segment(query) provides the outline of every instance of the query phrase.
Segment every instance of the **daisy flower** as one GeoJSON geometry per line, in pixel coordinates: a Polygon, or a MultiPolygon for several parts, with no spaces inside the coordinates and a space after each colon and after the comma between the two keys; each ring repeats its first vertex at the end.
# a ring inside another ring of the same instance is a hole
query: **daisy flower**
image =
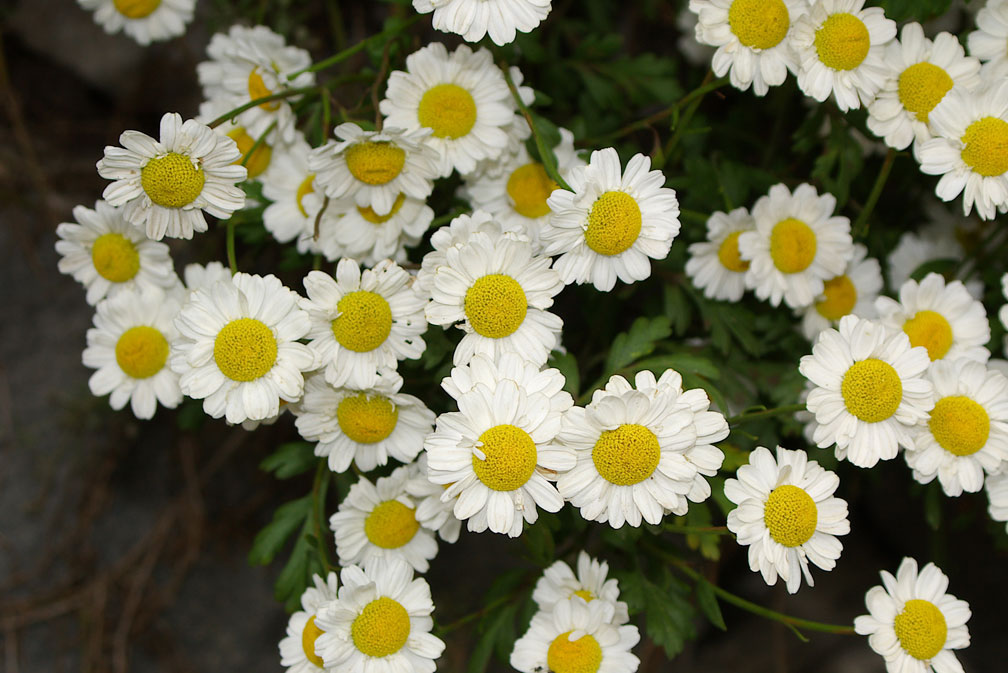
{"type": "Polygon", "coordinates": [[[75,222],[59,224],[56,230],[58,239],[54,248],[61,257],[57,266],[61,273],[70,275],[86,289],[86,302],[93,306],[106,297],[111,297],[124,290],[141,290],[149,288],[168,290],[176,286],[179,281],[174,271],[167,244],[150,240],[145,234],[128,223],[123,217],[123,212],[100,199],[92,210],[82,205],[74,206],[73,213],[75,222]]]}
{"type": "MultiPolygon", "coordinates": [[[[501,157],[508,144],[506,129],[514,119],[514,104],[511,93],[501,72],[495,65],[490,51],[482,48],[475,51],[462,44],[451,54],[442,43],[431,43],[406,57],[406,71],[393,71],[389,76],[385,99],[380,102],[380,111],[385,117],[385,125],[428,134],[423,142],[437,153],[436,173],[439,178],[449,175],[453,168],[464,174],[472,172],[483,159],[495,160],[501,157]]],[[[489,1],[462,0],[470,11],[488,8],[489,1]]],[[[491,0],[494,5],[501,6],[499,0],[491,0]]]]}
{"type": "Polygon", "coordinates": [[[192,21],[196,0],[77,0],[80,7],[94,12],[95,23],[101,25],[107,34],[113,34],[121,31],[145,47],[154,41],[162,41],[184,34],[188,23],[192,21]]]}
{"type": "Polygon", "coordinates": [[[928,378],[934,385],[936,401],[927,421],[919,426],[913,450],[905,453],[906,462],[913,471],[914,478],[921,483],[930,483],[936,476],[947,496],[955,497],[964,492],[979,492],[983,486],[985,474],[996,474],[1003,468],[1008,457],[1008,380],[999,372],[989,369],[982,363],[966,360],[952,361],[948,359],[935,363],[928,369],[928,378]]]}
{"type": "Polygon", "coordinates": [[[798,19],[792,31],[791,44],[795,51],[799,67],[797,75],[798,84],[803,92],[818,101],[823,102],[832,94],[841,111],[857,108],[870,103],[885,81],[887,70],[885,63],[885,44],[895,37],[897,31],[895,22],[886,18],[882,9],[878,7],[863,8],[865,0],[821,0],[812,4],[809,12],[798,19]]]}
{"type": "Polygon", "coordinates": [[[990,327],[983,304],[972,298],[961,281],[946,282],[940,274],[930,273],[920,282],[907,280],[899,290],[899,301],[883,296],[877,298],[875,304],[881,322],[889,328],[906,332],[912,346],[923,346],[931,360],[963,358],[983,363],[991,356],[985,345],[990,339],[990,327]]]}
{"type": "Polygon", "coordinates": [[[802,331],[807,339],[813,342],[821,331],[834,326],[844,315],[853,314],[863,318],[874,318],[876,314],[874,303],[883,285],[881,270],[878,260],[866,257],[868,248],[857,242],[853,247],[853,254],[844,273],[825,281],[823,293],[808,307],[802,313],[802,331]]]}
{"type": "Polygon", "coordinates": [[[213,418],[225,417],[228,423],[237,424],[249,420],[262,420],[278,415],[280,399],[290,402],[300,399],[304,388],[303,372],[316,367],[312,350],[297,341],[307,336],[310,326],[309,316],[297,306],[298,296],[272,275],[262,276],[237,273],[233,278],[193,292],[175,319],[178,336],[171,344],[170,366],[179,375],[182,392],[193,399],[203,399],[203,410],[213,418]]]}
{"type": "Polygon", "coordinates": [[[776,457],[765,447],[757,447],[750,455],[748,464],[738,468],[737,479],[727,479],[724,488],[726,497],[738,506],[727,515],[727,527],[735,534],[740,545],[749,547],[748,556],[751,570],[760,572],[768,585],[774,586],[779,576],[785,582],[788,593],[796,593],[801,585],[803,576],[810,587],[814,585],[808,562],[826,571],[833,570],[842,550],[842,545],[836,536],[850,533],[846,501],[833,496],[840,482],[836,474],[820,467],[817,461],[809,461],[805,451],[790,451],[777,446],[776,457]]]}
{"type": "Polygon", "coordinates": [[[532,596],[541,611],[548,612],[554,609],[559,603],[579,599],[587,603],[598,601],[610,604],[613,608],[613,614],[610,621],[615,627],[629,622],[627,604],[619,600],[618,580],[608,578],[608,563],[594,559],[582,550],[578,555],[576,575],[569,565],[562,561],[557,561],[545,569],[542,576],[536,583],[532,596]]]}
{"type": "Polygon", "coordinates": [[[968,34],[967,43],[971,56],[978,58],[983,63],[982,76],[985,81],[993,81],[1008,75],[1008,0],[988,0],[976,15],[977,30],[968,34]]]}
{"type": "Polygon", "coordinates": [[[341,571],[338,599],[321,610],[315,623],[324,631],[316,641],[316,651],[328,669],[374,673],[434,673],[437,660],[446,646],[441,640],[431,634],[433,605],[428,584],[423,578],[413,578],[413,570],[403,561],[377,561],[370,570],[351,565],[341,571]]]}
{"type": "Polygon", "coordinates": [[[797,19],[809,10],[806,0],[691,0],[688,8],[698,16],[695,32],[697,41],[717,48],[712,60],[712,69],[719,78],[729,73],[731,85],[745,92],[751,85],[755,94],[761,97],[767,93],[769,87],[783,84],[789,70],[797,71],[797,63],[788,39],[797,19]]]}
{"type": "Polygon", "coordinates": [[[681,391],[681,375],[670,369],[658,379],[649,371],[638,372],[634,382],[636,389],[623,377],[614,374],[603,389],[595,391],[588,407],[574,407],[564,414],[562,430],[557,440],[576,454],[576,466],[559,478],[557,486],[561,495],[579,509],[582,517],[620,528],[624,523],[639,527],[642,520],[656,525],[666,513],[686,514],[688,501],[701,502],[710,495],[710,488],[703,476],[714,476],[725,456],[712,444],[727,437],[729,430],[723,415],[707,411],[709,400],[702,390],[681,391]]]}
{"type": "Polygon", "coordinates": [[[288,673],[317,673],[325,670],[323,659],[316,653],[315,644],[323,632],[316,624],[318,613],[328,605],[337,600],[338,579],[336,572],[329,572],[325,579],[316,574],[312,576],[313,586],[307,588],[301,597],[302,610],[292,613],[287,625],[287,636],[279,642],[279,647],[282,666],[286,667],[288,673]]]}
{"type": "Polygon", "coordinates": [[[311,148],[300,132],[291,144],[280,147],[274,153],[269,167],[261,177],[263,195],[272,202],[263,211],[263,224],[279,243],[287,243],[297,239],[304,233],[314,233],[315,218],[323,203],[322,195],[315,190],[314,175],[309,168],[309,156],[311,148]]]}
{"type": "Polygon", "coordinates": [[[633,156],[623,171],[616,149],[607,148],[592,152],[588,166],[572,168],[568,182],[573,191],[555,190],[546,201],[553,213],[548,226],[540,233],[545,255],[559,255],[555,267],[566,284],[591,282],[599,291],[608,292],[614,287],[617,277],[626,284],[648,278],[651,272],[649,258],[662,259],[667,256],[673,239],[679,232],[679,207],[674,190],[663,187],[665,180],[663,172],[650,170],[650,158],[640,154],[633,156]]]}
{"type": "Polygon", "coordinates": [[[573,399],[570,394],[563,390],[566,380],[559,370],[552,368],[544,368],[514,352],[506,352],[495,358],[484,354],[477,354],[466,364],[454,366],[449,375],[442,380],[441,386],[453,399],[457,400],[480,384],[493,388],[501,381],[508,380],[512,381],[528,394],[541,394],[547,397],[551,412],[564,413],[573,406],[573,399]]]}
{"type": "Polygon", "coordinates": [[[387,463],[389,456],[404,463],[412,461],[421,450],[425,436],[433,430],[434,414],[415,396],[399,393],[403,380],[395,372],[386,372],[368,389],[332,388],[320,373],[308,377],[295,423],[298,431],[306,440],[316,442],[315,455],[327,458],[330,471],[344,473],[353,461],[361,471],[367,472],[387,463]]]}
{"type": "Polygon", "coordinates": [[[445,489],[442,485],[436,484],[427,479],[428,469],[426,452],[421,452],[416,461],[406,466],[416,478],[410,478],[406,483],[405,490],[416,504],[415,515],[421,526],[437,533],[441,540],[450,543],[457,542],[460,533],[461,521],[453,515],[454,499],[443,502],[441,498],[445,489]]]}
{"type": "Polygon", "coordinates": [[[992,474],[987,476],[985,482],[985,487],[989,502],[989,514],[993,521],[1008,522],[1008,471],[1003,471],[997,474],[992,474]]]}
{"type": "Polygon", "coordinates": [[[790,308],[802,308],[812,304],[816,297],[824,292],[824,281],[843,274],[853,254],[849,219],[833,215],[837,201],[829,192],[820,196],[812,186],[806,183],[798,186],[793,193],[783,184],[774,185],[767,195],[757,200],[752,210],[755,228],[740,235],[738,241],[740,258],[751,262],[745,281],[760,299],[767,300],[775,307],[783,300],[790,308]]]}
{"type": "Polygon", "coordinates": [[[344,212],[331,240],[333,245],[342,251],[342,255],[356,259],[363,265],[373,265],[384,259],[391,259],[398,263],[407,262],[406,247],[418,245],[434,217],[434,213],[424,200],[408,197],[401,193],[396,198],[391,209],[387,214],[379,215],[369,206],[360,206],[353,204],[330,203],[330,208],[336,212],[344,212]]]}
{"type": "Polygon", "coordinates": [[[928,563],[919,573],[916,560],[904,557],[895,576],[886,571],[880,571],[883,585],[871,587],[864,597],[869,614],[856,617],[853,625],[857,634],[869,636],[870,647],[884,658],[888,673],[956,673],[964,670],[952,651],[969,646],[969,635],[966,624],[971,615],[968,604],[947,593],[948,579],[934,564],[928,563]]]}
{"type": "MultiPolygon", "coordinates": [[[[902,234],[896,246],[887,257],[887,272],[890,288],[900,288],[924,264],[937,260],[949,260],[958,261],[956,274],[959,280],[970,267],[965,261],[966,254],[960,240],[972,235],[973,231],[968,225],[976,224],[976,220],[967,219],[960,214],[954,215],[946,211],[942,205],[935,201],[925,206],[932,221],[918,232],[907,231],[902,234]]],[[[982,299],[984,289],[982,280],[962,280],[972,297],[982,299]]]]}
{"type": "Polygon", "coordinates": [[[146,231],[148,238],[159,240],[164,237],[191,239],[194,232],[206,232],[207,224],[202,211],[225,220],[245,204],[245,193],[235,185],[247,178],[246,168],[233,163],[242,156],[233,140],[192,119],[184,121],[178,113],[166,113],[161,119],[159,141],[138,131],[124,131],[119,138],[124,147],[105,146],[104,158],[96,162],[99,176],[115,181],[104,189],[103,198],[115,207],[122,207],[125,220],[146,231]]]}
{"type": "Polygon", "coordinates": [[[716,211],[707,220],[707,241],[690,244],[688,250],[689,256],[684,269],[696,287],[703,290],[704,296],[712,299],[736,302],[743,296],[745,289],[745,277],[751,263],[740,258],[738,241],[741,234],[754,228],[754,222],[746,208],[737,208],[728,213],[716,211]]]}
{"type": "Polygon", "coordinates": [[[198,289],[212,287],[217,281],[229,281],[232,276],[230,269],[218,261],[212,261],[204,265],[194,263],[186,265],[183,272],[184,286],[190,294],[198,289]]]}
{"type": "Polygon", "coordinates": [[[551,10],[552,0],[413,0],[413,9],[422,14],[433,12],[432,26],[439,31],[458,34],[467,42],[478,42],[487,34],[494,43],[500,46],[513,42],[517,31],[528,33],[535,29],[547,16],[551,10]]]}
{"type": "Polygon", "coordinates": [[[879,323],[850,315],[841,318],[838,328],[821,331],[812,349],[812,354],[801,357],[798,371],[816,386],[809,393],[805,406],[815,417],[814,442],[822,449],[836,443],[836,457],[862,467],[872,467],[879,461],[896,457],[899,445],[912,449],[916,425],[925,420],[934,403],[932,385],[924,376],[930,361],[924,348],[912,348],[906,333],[889,331],[879,323]]]}
{"type": "Polygon", "coordinates": [[[409,273],[387,259],[370,269],[361,270],[354,259],[342,259],[337,266],[335,278],[322,271],[311,271],[303,280],[308,297],[299,301],[310,317],[309,347],[317,353],[327,381],[334,386],[348,386],[362,389],[372,386],[384,370],[396,370],[398,359],[418,359],[426,346],[421,336],[428,326],[422,314],[425,300],[412,289],[409,273]]]}

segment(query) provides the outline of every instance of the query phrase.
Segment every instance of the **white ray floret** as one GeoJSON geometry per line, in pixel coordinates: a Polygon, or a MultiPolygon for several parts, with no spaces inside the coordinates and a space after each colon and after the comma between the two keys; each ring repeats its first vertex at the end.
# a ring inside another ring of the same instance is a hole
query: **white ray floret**
{"type": "Polygon", "coordinates": [[[288,620],[286,635],[279,643],[281,665],[285,667],[288,673],[320,673],[326,670],[322,659],[316,651],[315,644],[322,632],[315,622],[320,611],[337,599],[338,577],[335,572],[330,571],[325,579],[317,575],[312,575],[313,586],[308,587],[301,597],[302,610],[294,612],[288,620]]]}
{"type": "Polygon", "coordinates": [[[528,33],[535,29],[548,15],[552,8],[552,0],[413,0],[413,9],[422,14],[433,12],[432,26],[439,31],[458,34],[467,42],[477,42],[487,36],[496,44],[500,46],[513,42],[517,32],[528,33]]]}
{"type": "Polygon", "coordinates": [[[691,244],[688,249],[689,257],[684,270],[694,283],[708,298],[735,302],[742,298],[746,288],[745,277],[751,263],[740,256],[738,240],[741,234],[754,229],[756,224],[746,208],[738,208],[726,213],[716,210],[707,220],[707,240],[691,244]]]}
{"type": "Polygon", "coordinates": [[[802,330],[806,338],[813,342],[821,331],[830,327],[834,327],[843,316],[851,314],[864,318],[876,318],[875,301],[883,287],[881,268],[877,259],[867,257],[867,248],[858,242],[853,245],[853,254],[844,273],[825,281],[823,293],[808,307],[802,313],[802,330]]]}
{"type": "Polygon", "coordinates": [[[112,34],[122,31],[140,44],[146,46],[152,42],[167,40],[184,34],[188,23],[192,22],[196,0],[78,0],[78,4],[85,9],[93,11],[95,23],[101,25],[107,34],[112,34]]]}

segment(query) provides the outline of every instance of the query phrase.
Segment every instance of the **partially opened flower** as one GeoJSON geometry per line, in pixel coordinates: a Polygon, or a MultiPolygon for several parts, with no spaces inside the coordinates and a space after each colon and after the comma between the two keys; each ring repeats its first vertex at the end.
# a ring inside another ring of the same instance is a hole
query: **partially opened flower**
{"type": "Polygon", "coordinates": [[[282,666],[286,667],[288,673],[318,673],[325,670],[323,659],[316,653],[315,644],[323,632],[316,624],[316,619],[320,611],[337,599],[338,577],[335,572],[329,572],[325,579],[316,574],[312,577],[313,585],[307,588],[301,596],[302,610],[294,612],[288,621],[285,638],[280,641],[279,646],[282,666]]]}
{"type": "Polygon", "coordinates": [[[543,575],[536,583],[532,597],[541,611],[548,612],[554,609],[561,602],[573,600],[581,600],[587,603],[597,601],[609,603],[614,607],[611,622],[616,626],[629,622],[627,603],[619,601],[619,589],[617,579],[608,577],[608,563],[592,558],[583,550],[578,554],[576,574],[565,562],[558,560],[543,571],[543,575]]]}

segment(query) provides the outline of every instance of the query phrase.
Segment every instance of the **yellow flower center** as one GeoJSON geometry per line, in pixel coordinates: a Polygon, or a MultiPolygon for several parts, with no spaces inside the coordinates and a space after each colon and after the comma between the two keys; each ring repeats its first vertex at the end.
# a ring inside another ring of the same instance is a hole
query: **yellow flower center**
{"type": "Polygon", "coordinates": [[[591,591],[584,589],[580,589],[573,592],[573,593],[587,602],[589,602],[594,599],[594,597],[591,591]]]}
{"type": "Polygon", "coordinates": [[[858,295],[857,290],[850,278],[845,274],[824,282],[824,298],[816,302],[815,307],[818,313],[827,320],[836,321],[851,313],[857,301],[858,295]]]}
{"type": "Polygon", "coordinates": [[[390,500],[381,503],[366,517],[364,526],[366,536],[371,543],[381,548],[388,549],[400,548],[406,544],[412,539],[419,528],[413,509],[396,500],[390,500]]]}
{"type": "Polygon", "coordinates": [[[777,223],[771,232],[770,249],[770,254],[776,268],[783,273],[798,273],[808,268],[815,259],[817,248],[817,241],[815,233],[805,222],[794,218],[787,218],[777,223]]]}
{"type": "Polygon", "coordinates": [[[165,337],[158,329],[148,326],[136,326],[125,331],[118,340],[115,349],[116,361],[124,373],[135,379],[145,379],[159,372],[163,368],[169,353],[169,344],[165,337]]]}
{"type": "Polygon", "coordinates": [[[153,13],[161,4],[161,0],[114,0],[113,3],[117,11],[124,16],[130,19],[138,19],[146,17],[153,13]]]}
{"type": "Polygon", "coordinates": [[[585,233],[586,243],[592,250],[602,255],[611,256],[619,254],[630,248],[639,236],[642,225],[642,218],[639,206],[634,198],[622,191],[609,191],[604,193],[594,202],[588,216],[588,223],[585,233]]]}
{"type": "Polygon", "coordinates": [[[256,139],[252,138],[243,127],[237,127],[226,134],[234,140],[242,156],[232,163],[236,165],[242,165],[243,161],[248,173],[247,177],[251,179],[257,177],[265,171],[271,161],[272,149],[265,141],[256,146],[256,139]]]}
{"type": "Polygon", "coordinates": [[[351,634],[354,645],[359,651],[368,656],[380,658],[396,653],[406,644],[411,628],[409,616],[405,608],[395,600],[382,596],[368,603],[352,623],[351,634]]]}
{"type": "Polygon", "coordinates": [[[894,414],[902,400],[903,391],[901,381],[897,372],[890,364],[875,358],[869,358],[861,361],[854,362],[844,375],[841,386],[841,393],[847,410],[858,419],[870,423],[879,422],[889,418],[894,414]]]}
{"type": "Polygon", "coordinates": [[[313,616],[307,621],[302,634],[302,645],[305,656],[311,663],[320,668],[324,668],[324,660],[315,652],[315,644],[317,639],[325,632],[316,625],[315,616],[313,616]]]}
{"type": "Polygon", "coordinates": [[[304,217],[308,217],[308,214],[303,204],[303,199],[309,194],[314,192],[313,182],[316,174],[308,174],[299,186],[296,193],[296,203],[299,210],[304,217]]]}
{"type": "Polygon", "coordinates": [[[557,636],[549,646],[547,654],[547,667],[553,673],[595,673],[599,670],[602,660],[602,651],[600,646],[593,636],[587,634],[574,641],[567,640],[572,631],[568,631],[557,636]]]}
{"type": "Polygon", "coordinates": [[[768,49],[777,45],[785,38],[790,25],[789,14],[786,6],[782,0],[735,0],[730,7],[728,15],[731,32],[735,34],[742,45],[756,49],[768,49]]]}
{"type": "Polygon", "coordinates": [[[939,360],[947,354],[954,340],[952,329],[948,321],[939,313],[928,310],[923,310],[918,312],[904,323],[903,330],[908,336],[912,347],[924,346],[931,360],[939,360]]]}
{"type": "Polygon", "coordinates": [[[176,152],[170,152],[162,156],[153,158],[141,169],[141,186],[153,203],[166,208],[181,208],[192,203],[202,192],[205,181],[204,171],[187,156],[176,152]]]}
{"type": "Polygon", "coordinates": [[[921,62],[906,68],[900,75],[898,81],[898,92],[899,100],[907,111],[914,113],[919,121],[927,124],[929,114],[953,86],[954,82],[943,68],[927,62],[921,62]]]}
{"type": "Polygon", "coordinates": [[[386,141],[356,143],[349,147],[344,154],[348,169],[355,179],[370,185],[383,185],[395,179],[401,172],[405,164],[405,151],[401,148],[386,141]]]}
{"type": "Polygon", "coordinates": [[[949,396],[939,400],[930,414],[929,429],[941,447],[957,456],[966,456],[974,454],[985,446],[989,437],[990,421],[989,416],[983,406],[966,396],[949,396]]]}
{"type": "MultiPolygon", "coordinates": [[[[248,91],[250,100],[253,100],[271,95],[275,93],[267,87],[257,67],[250,72],[248,79],[248,91]]],[[[281,103],[280,99],[273,101],[269,101],[259,104],[259,107],[268,111],[274,111],[278,109],[281,103]]]]}
{"type": "Polygon", "coordinates": [[[931,602],[920,599],[912,599],[905,602],[903,611],[894,618],[893,628],[902,648],[911,656],[919,660],[926,661],[937,655],[944,647],[947,637],[947,623],[941,611],[931,602]]]}
{"type": "Polygon", "coordinates": [[[863,21],[850,13],[839,13],[829,16],[815,34],[814,43],[820,61],[825,65],[835,70],[849,71],[857,67],[865,60],[870,48],[870,39],[869,32],[863,21]]]}
{"type": "Polygon", "coordinates": [[[533,219],[547,215],[551,211],[546,202],[550,194],[559,187],[547,174],[543,166],[537,162],[531,162],[514,170],[508,179],[506,189],[516,212],[525,217],[533,219]]]}
{"type": "Polygon", "coordinates": [[[471,326],[478,334],[490,338],[503,338],[515,332],[521,325],[526,317],[528,305],[526,296],[520,284],[510,276],[503,274],[492,274],[478,278],[467,291],[464,300],[464,311],[471,326]]]}
{"type": "Polygon", "coordinates": [[[221,329],[214,341],[214,359],[221,372],[230,379],[241,382],[248,382],[259,378],[271,370],[276,361],[278,349],[276,340],[271,329],[259,320],[251,318],[241,318],[230,322],[221,329]]]}
{"type": "Polygon", "coordinates": [[[795,547],[803,544],[811,538],[815,531],[817,523],[817,507],[811,496],[800,487],[786,484],[776,487],[770,494],[764,508],[764,522],[772,538],[781,545],[788,547],[795,547]]]}
{"type": "Polygon", "coordinates": [[[742,232],[737,231],[731,233],[723,240],[718,249],[718,258],[721,264],[728,270],[739,273],[749,270],[750,262],[741,258],[739,253],[738,240],[742,232]]]}
{"type": "Polygon", "coordinates": [[[503,424],[492,427],[481,434],[478,441],[483,444],[479,448],[487,458],[481,460],[474,454],[472,460],[473,471],[483,484],[494,491],[513,491],[526,483],[532,475],[536,467],[538,455],[534,442],[527,432],[513,425],[503,424]]]}
{"type": "Polygon", "coordinates": [[[433,129],[433,137],[454,139],[467,135],[477,121],[477,107],[471,94],[464,88],[454,84],[439,84],[427,90],[421,98],[418,108],[418,120],[421,126],[433,129]]]}
{"type": "Polygon", "coordinates": [[[336,415],[341,431],[352,441],[362,444],[372,444],[387,438],[397,426],[398,410],[391,401],[380,395],[369,397],[367,393],[360,394],[343,398],[337,407],[336,415]]]}
{"type": "Polygon", "coordinates": [[[987,116],[970,124],[961,139],[964,146],[961,152],[962,159],[973,171],[985,177],[999,176],[1008,171],[1008,123],[1001,119],[987,116]]]}
{"type": "Polygon", "coordinates": [[[592,450],[592,460],[600,476],[616,485],[627,486],[639,483],[652,475],[659,462],[661,450],[656,436],[651,430],[644,426],[636,424],[624,424],[613,430],[607,430],[601,433],[592,450]]]}
{"type": "Polygon", "coordinates": [[[373,209],[369,206],[363,207],[358,206],[357,209],[359,213],[365,220],[374,224],[383,224],[393,217],[401,208],[404,202],[404,194],[400,193],[395,200],[391,209],[387,215],[377,215],[373,209]]]}
{"type": "Polygon", "coordinates": [[[97,237],[92,246],[92,262],[98,274],[112,282],[124,282],[133,278],[138,272],[140,268],[139,254],[134,244],[122,234],[116,233],[107,233],[97,237]]]}
{"type": "Polygon", "coordinates": [[[373,350],[384,343],[391,332],[392,322],[391,309],[386,299],[379,294],[363,290],[345,294],[336,305],[340,315],[332,321],[331,328],[335,338],[341,346],[355,352],[367,352],[373,350]]]}

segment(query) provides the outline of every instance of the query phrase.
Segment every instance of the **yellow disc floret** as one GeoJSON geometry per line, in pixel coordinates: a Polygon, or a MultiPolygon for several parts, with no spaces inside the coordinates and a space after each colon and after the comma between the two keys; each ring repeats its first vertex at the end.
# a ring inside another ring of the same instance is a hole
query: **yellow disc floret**
{"type": "Polygon", "coordinates": [[[983,406],[966,396],[949,396],[939,400],[931,412],[928,424],[932,434],[941,447],[957,456],[966,456],[974,454],[985,446],[989,436],[990,418],[983,406]]]}
{"type": "Polygon", "coordinates": [[[952,329],[948,321],[940,314],[934,311],[924,310],[918,312],[904,323],[903,330],[909,338],[912,347],[925,347],[931,360],[937,360],[943,358],[949,350],[954,340],[952,329]]]}
{"type": "Polygon", "coordinates": [[[406,154],[403,149],[386,141],[356,143],[345,151],[345,159],[348,169],[354,178],[369,185],[383,185],[393,180],[401,173],[405,163],[406,154]]]}
{"type": "Polygon", "coordinates": [[[541,164],[537,162],[531,162],[514,170],[507,181],[506,190],[516,212],[525,217],[533,219],[547,215],[550,211],[547,200],[553,191],[558,189],[558,185],[550,178],[541,164]]]}
{"type": "Polygon", "coordinates": [[[355,352],[367,352],[373,350],[383,344],[390,334],[393,320],[389,303],[384,297],[374,292],[361,290],[345,294],[336,305],[340,315],[332,321],[331,328],[335,338],[341,346],[355,352]]]}
{"type": "Polygon", "coordinates": [[[204,171],[187,156],[176,152],[170,152],[164,155],[150,159],[141,170],[141,186],[153,203],[166,208],[181,208],[190,204],[201,194],[205,181],[204,171]]]}
{"type": "MultiPolygon", "coordinates": [[[[252,70],[249,75],[247,85],[250,100],[254,100],[271,95],[275,93],[267,87],[257,67],[252,70]]],[[[259,107],[268,111],[276,111],[279,107],[282,101],[277,100],[260,103],[259,107]]]]}
{"type": "Polygon", "coordinates": [[[824,284],[824,298],[815,303],[816,310],[820,315],[828,320],[835,321],[851,313],[857,301],[858,295],[857,290],[850,278],[845,274],[828,280],[824,284]]]}
{"type": "Polygon", "coordinates": [[[472,460],[473,471],[483,484],[495,491],[513,491],[526,483],[532,475],[536,467],[538,456],[535,444],[527,432],[513,425],[503,424],[492,427],[481,434],[479,438],[479,448],[486,457],[482,461],[474,454],[472,460]]]}
{"type": "Polygon", "coordinates": [[[847,410],[858,419],[871,423],[878,422],[888,419],[894,414],[902,400],[903,392],[902,383],[896,370],[888,363],[875,358],[869,358],[861,361],[854,362],[844,375],[841,386],[841,393],[847,410]]]}
{"type": "Polygon", "coordinates": [[[581,598],[587,602],[589,602],[595,598],[592,592],[586,589],[580,589],[573,592],[573,594],[581,598]]]}
{"type": "Polygon", "coordinates": [[[764,510],[764,522],[772,538],[781,545],[788,547],[794,547],[804,544],[812,537],[816,529],[818,512],[814,499],[803,489],[793,485],[784,484],[773,489],[769,495],[764,510]]]}
{"type": "Polygon", "coordinates": [[[741,231],[736,231],[728,235],[721,243],[718,249],[718,258],[723,267],[731,271],[739,273],[749,270],[750,262],[741,258],[739,252],[738,241],[741,231]]]}
{"type": "Polygon", "coordinates": [[[315,650],[315,644],[318,638],[325,632],[317,626],[315,616],[312,616],[307,622],[302,633],[302,648],[307,659],[313,664],[320,668],[324,668],[324,661],[318,655],[315,650]]]}
{"type": "Polygon", "coordinates": [[[730,31],[735,34],[742,45],[755,49],[769,49],[780,43],[786,37],[790,24],[789,13],[783,0],[734,0],[729,9],[728,15],[730,31]]]}
{"type": "Polygon", "coordinates": [[[588,216],[588,221],[585,233],[585,240],[588,246],[597,253],[608,256],[618,255],[630,248],[640,235],[642,224],[642,216],[638,203],[634,198],[622,191],[608,191],[599,196],[592,206],[588,216]]]}
{"type": "Polygon", "coordinates": [[[986,177],[1000,176],[1008,170],[1008,123],[1001,119],[988,116],[969,124],[961,140],[964,146],[961,152],[962,159],[974,172],[986,177]]]}
{"type": "Polygon", "coordinates": [[[169,354],[169,344],[165,337],[158,329],[148,326],[136,326],[125,331],[118,340],[115,349],[116,361],[124,373],[135,379],[146,379],[162,370],[169,354]]]}
{"type": "Polygon", "coordinates": [[[396,500],[390,500],[381,503],[366,517],[364,527],[366,536],[371,543],[383,549],[392,549],[399,548],[407,544],[414,536],[419,528],[414,509],[396,500]]]}
{"type": "Polygon", "coordinates": [[[477,117],[477,107],[472,95],[463,87],[453,84],[439,84],[427,90],[420,100],[417,113],[420,125],[432,129],[433,137],[454,139],[467,135],[475,124],[477,117]]]}
{"type": "Polygon", "coordinates": [[[647,427],[636,424],[624,424],[615,429],[603,431],[592,449],[592,459],[597,471],[604,479],[616,485],[627,486],[639,483],[652,475],[659,462],[661,451],[656,435],[647,427]]]}
{"type": "Polygon", "coordinates": [[[602,661],[602,651],[600,645],[593,636],[586,634],[574,641],[567,640],[572,632],[568,631],[560,634],[553,640],[548,649],[547,656],[547,667],[553,673],[596,673],[600,668],[602,661]]]}
{"type": "Polygon", "coordinates": [[[361,652],[370,657],[382,658],[398,652],[407,642],[411,628],[409,616],[405,608],[394,600],[383,595],[367,604],[351,625],[351,634],[354,645],[361,652]]]}
{"type": "Polygon", "coordinates": [[[931,659],[944,649],[947,638],[947,625],[944,615],[933,603],[920,599],[912,599],[905,602],[902,612],[894,618],[893,628],[901,646],[909,655],[919,660],[926,661],[931,659]]]}
{"type": "Polygon", "coordinates": [[[341,430],[350,440],[362,444],[372,444],[387,438],[396,427],[398,418],[398,409],[391,401],[380,395],[370,396],[366,393],[344,397],[337,406],[336,417],[341,430]]]}
{"type": "Polygon", "coordinates": [[[98,274],[109,281],[118,283],[125,282],[135,277],[140,268],[139,255],[134,243],[121,234],[117,233],[107,233],[98,237],[93,243],[91,255],[94,267],[98,274]]]}
{"type": "Polygon", "coordinates": [[[154,12],[161,4],[161,0],[113,0],[113,4],[118,12],[129,19],[140,19],[148,16],[154,12]]]}
{"type": "Polygon", "coordinates": [[[314,185],[313,185],[315,174],[308,174],[298,187],[296,194],[296,204],[303,217],[308,217],[308,214],[303,204],[303,199],[309,194],[314,193],[314,185]]]}
{"type": "Polygon", "coordinates": [[[264,142],[260,143],[256,147],[256,139],[252,138],[243,127],[237,127],[227,133],[228,137],[232,138],[235,142],[241,155],[233,164],[246,166],[249,179],[257,177],[265,171],[271,161],[272,151],[270,146],[264,142]]]}
{"type": "Polygon", "coordinates": [[[907,111],[914,113],[920,122],[927,123],[929,114],[953,86],[954,82],[943,68],[927,62],[922,62],[910,66],[901,73],[898,80],[898,92],[899,100],[907,111]]]}
{"type": "Polygon", "coordinates": [[[393,217],[401,208],[404,202],[404,194],[400,193],[395,200],[391,209],[387,215],[379,215],[369,206],[362,207],[358,206],[357,209],[359,213],[365,220],[374,224],[383,224],[393,217]]]}
{"type": "Polygon", "coordinates": [[[815,34],[814,43],[820,61],[825,65],[835,70],[846,71],[856,68],[865,60],[870,48],[870,37],[868,29],[862,20],[849,13],[839,13],[829,16],[815,34]]]}
{"type": "Polygon", "coordinates": [[[489,338],[503,338],[515,332],[522,324],[526,316],[528,307],[526,295],[520,284],[510,276],[503,274],[492,274],[478,278],[467,291],[464,300],[464,310],[471,327],[476,333],[489,338]]]}
{"type": "Polygon", "coordinates": [[[817,240],[814,231],[803,221],[793,218],[786,218],[775,225],[771,233],[770,246],[770,254],[776,268],[783,273],[798,273],[808,268],[814,261],[817,249],[817,240]]]}
{"type": "Polygon", "coordinates": [[[241,318],[230,322],[221,329],[214,341],[214,359],[221,372],[230,379],[241,382],[248,382],[259,378],[271,370],[276,361],[278,350],[276,339],[271,329],[259,320],[251,318],[241,318]]]}

